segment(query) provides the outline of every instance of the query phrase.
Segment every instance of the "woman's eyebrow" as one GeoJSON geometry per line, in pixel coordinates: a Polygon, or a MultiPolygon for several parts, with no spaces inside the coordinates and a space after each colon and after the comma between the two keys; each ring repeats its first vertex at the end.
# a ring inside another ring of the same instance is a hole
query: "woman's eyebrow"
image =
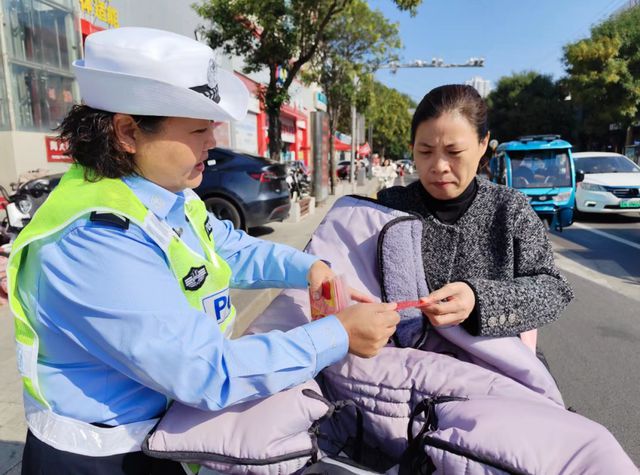
{"type": "Polygon", "coordinates": [[[453,143],[446,144],[445,147],[450,148],[456,148],[461,147],[463,148],[467,145],[463,142],[451,142],[453,143]]]}

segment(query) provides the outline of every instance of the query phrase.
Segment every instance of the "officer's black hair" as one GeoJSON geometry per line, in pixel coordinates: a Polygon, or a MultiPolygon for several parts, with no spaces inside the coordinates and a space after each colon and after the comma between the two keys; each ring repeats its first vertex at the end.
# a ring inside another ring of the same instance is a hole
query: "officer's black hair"
{"type": "MultiPolygon", "coordinates": [[[[59,138],[67,143],[68,148],[65,153],[77,163],[86,168],[86,180],[94,181],[104,178],[118,178],[136,174],[136,169],[132,154],[125,151],[117,138],[113,123],[114,113],[92,108],[83,104],[73,106],[58,128],[59,138]]],[[[166,117],[132,115],[138,126],[145,133],[155,133],[159,131],[166,117]]]]}

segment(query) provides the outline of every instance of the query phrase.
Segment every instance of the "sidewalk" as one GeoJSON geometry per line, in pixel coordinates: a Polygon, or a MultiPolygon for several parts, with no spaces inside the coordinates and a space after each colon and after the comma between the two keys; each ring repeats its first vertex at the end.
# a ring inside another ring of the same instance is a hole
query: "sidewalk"
{"type": "MultiPolygon", "coordinates": [[[[0,380],[2,384],[0,388],[0,475],[20,475],[23,444],[27,428],[24,419],[22,403],[22,385],[16,368],[12,318],[7,304],[0,307],[0,380]]],[[[335,195],[331,195],[316,207],[315,212],[296,223],[274,223],[252,230],[253,234],[263,239],[282,243],[301,249],[307,244],[312,233],[338,198],[352,192],[351,183],[338,183],[335,195]]],[[[238,318],[236,326],[236,334],[240,334],[258,314],[262,312],[280,290],[276,289],[266,289],[264,290],[235,290],[231,292],[232,300],[238,311],[238,318]]],[[[356,194],[372,197],[377,190],[377,180],[368,180],[364,186],[357,187],[356,194]]]]}

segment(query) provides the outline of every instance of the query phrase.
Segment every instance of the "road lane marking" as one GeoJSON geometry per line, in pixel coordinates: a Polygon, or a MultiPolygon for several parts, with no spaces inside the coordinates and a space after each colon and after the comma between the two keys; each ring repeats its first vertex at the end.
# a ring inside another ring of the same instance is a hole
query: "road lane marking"
{"type": "Polygon", "coordinates": [[[602,286],[612,292],[617,293],[633,300],[640,301],[640,294],[637,288],[637,284],[628,282],[615,277],[608,277],[597,270],[588,267],[587,263],[578,262],[580,258],[576,256],[572,256],[571,251],[567,254],[562,254],[562,250],[555,250],[554,255],[555,265],[562,270],[574,274],[587,280],[596,285],[602,286]]]}
{"type": "Polygon", "coordinates": [[[631,241],[617,236],[613,234],[602,231],[601,230],[592,228],[583,224],[574,222],[572,226],[587,230],[594,233],[607,238],[627,245],[640,250],[640,244],[631,241]]]}

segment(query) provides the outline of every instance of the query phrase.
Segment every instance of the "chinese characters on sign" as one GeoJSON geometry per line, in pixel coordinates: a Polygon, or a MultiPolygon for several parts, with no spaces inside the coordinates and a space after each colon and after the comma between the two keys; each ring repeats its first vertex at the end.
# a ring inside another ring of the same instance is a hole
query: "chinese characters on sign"
{"type": "Polygon", "coordinates": [[[62,162],[71,163],[73,162],[72,158],[64,154],[68,147],[67,143],[58,139],[59,138],[53,137],[45,136],[45,143],[47,155],[47,162],[55,162],[53,163],[62,162]]]}
{"type": "Polygon", "coordinates": [[[102,0],[79,0],[82,11],[90,15],[93,15],[97,19],[115,28],[119,27],[119,23],[118,10],[102,0]]]}

